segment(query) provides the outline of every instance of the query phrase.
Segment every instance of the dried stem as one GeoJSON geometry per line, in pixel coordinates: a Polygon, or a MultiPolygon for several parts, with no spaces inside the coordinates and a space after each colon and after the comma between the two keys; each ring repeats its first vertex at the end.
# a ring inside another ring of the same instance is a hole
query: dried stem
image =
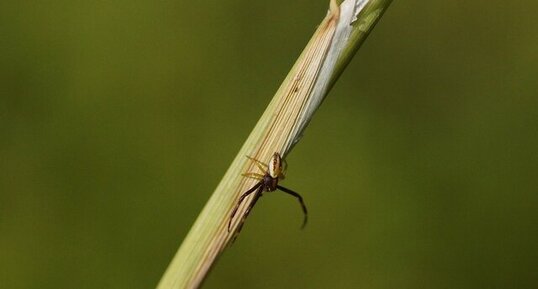
{"type": "Polygon", "coordinates": [[[278,152],[284,157],[297,142],[316,109],[376,22],[390,3],[390,0],[346,0],[339,6],[332,0],[329,12],[318,28],[251,133],[191,229],[158,285],[158,289],[198,288],[219,255],[231,241],[241,219],[252,200],[252,196],[247,197],[240,206],[232,223],[232,230],[228,233],[228,224],[231,212],[241,194],[253,186],[257,181],[242,177],[241,173],[255,170],[254,164],[244,156],[248,155],[263,161],[269,160],[273,153],[278,152]]]}

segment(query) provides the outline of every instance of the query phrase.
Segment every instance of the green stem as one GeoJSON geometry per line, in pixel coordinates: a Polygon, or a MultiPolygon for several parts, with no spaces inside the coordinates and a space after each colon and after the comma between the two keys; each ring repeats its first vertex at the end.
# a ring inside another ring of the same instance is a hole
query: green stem
{"type": "Polygon", "coordinates": [[[216,260],[233,238],[246,209],[254,199],[250,196],[244,200],[233,221],[232,230],[228,233],[228,225],[232,208],[236,205],[239,196],[254,185],[256,181],[242,177],[241,173],[256,170],[255,166],[244,156],[248,155],[265,162],[277,151],[284,157],[291,150],[321,102],[383,13],[390,4],[391,0],[347,0],[342,2],[341,9],[332,1],[329,13],[321,23],[246,141],[192,227],[159,283],[158,289],[198,288],[216,260]]]}

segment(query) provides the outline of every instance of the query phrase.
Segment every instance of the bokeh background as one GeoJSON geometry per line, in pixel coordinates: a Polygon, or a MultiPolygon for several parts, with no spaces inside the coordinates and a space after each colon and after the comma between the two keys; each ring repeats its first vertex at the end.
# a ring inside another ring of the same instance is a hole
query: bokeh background
{"type": "MultiPolygon", "coordinates": [[[[327,1],[142,1],[7,1],[0,3],[0,288],[154,288],[196,217],[326,11],[327,1]]],[[[297,203],[284,194],[273,193],[259,202],[236,243],[224,253],[203,286],[207,288],[536,288],[538,284],[538,36],[538,1],[409,1],[394,1],[327,98],[288,159],[289,169],[285,185],[302,193],[310,210],[310,223],[304,231],[299,230],[302,216],[297,203]]]]}

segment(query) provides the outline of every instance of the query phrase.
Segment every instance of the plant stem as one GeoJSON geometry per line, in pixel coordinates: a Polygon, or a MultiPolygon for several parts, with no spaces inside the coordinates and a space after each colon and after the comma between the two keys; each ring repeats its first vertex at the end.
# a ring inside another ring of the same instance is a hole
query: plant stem
{"type": "Polygon", "coordinates": [[[198,288],[220,254],[232,240],[246,209],[252,201],[252,196],[247,197],[240,206],[232,223],[232,230],[228,233],[228,224],[231,212],[241,194],[253,186],[257,181],[242,177],[241,173],[255,170],[255,165],[244,156],[248,155],[266,162],[276,151],[285,157],[297,142],[315,111],[375,24],[389,5],[392,0],[345,0],[339,7],[336,1],[332,0],[329,12],[320,25],[268,106],[189,232],[158,285],[157,289],[198,288]]]}

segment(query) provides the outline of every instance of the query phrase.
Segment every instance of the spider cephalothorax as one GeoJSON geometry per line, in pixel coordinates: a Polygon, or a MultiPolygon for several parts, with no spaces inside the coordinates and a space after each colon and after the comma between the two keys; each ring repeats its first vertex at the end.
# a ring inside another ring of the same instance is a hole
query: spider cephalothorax
{"type": "Polygon", "coordinates": [[[281,157],[279,153],[275,152],[272,157],[268,165],[248,156],[246,157],[254,162],[259,169],[264,172],[264,174],[256,173],[244,173],[243,176],[259,180],[259,182],[250,189],[241,195],[238,202],[234,208],[231,215],[228,226],[228,230],[230,231],[232,221],[240,205],[245,198],[255,192],[254,198],[242,217],[239,227],[239,231],[242,225],[255,203],[264,192],[271,192],[278,189],[297,198],[301,204],[304,214],[303,228],[306,224],[307,220],[307,210],[302,198],[299,194],[278,184],[279,180],[284,179],[284,172],[286,168],[286,162],[281,157]]]}

